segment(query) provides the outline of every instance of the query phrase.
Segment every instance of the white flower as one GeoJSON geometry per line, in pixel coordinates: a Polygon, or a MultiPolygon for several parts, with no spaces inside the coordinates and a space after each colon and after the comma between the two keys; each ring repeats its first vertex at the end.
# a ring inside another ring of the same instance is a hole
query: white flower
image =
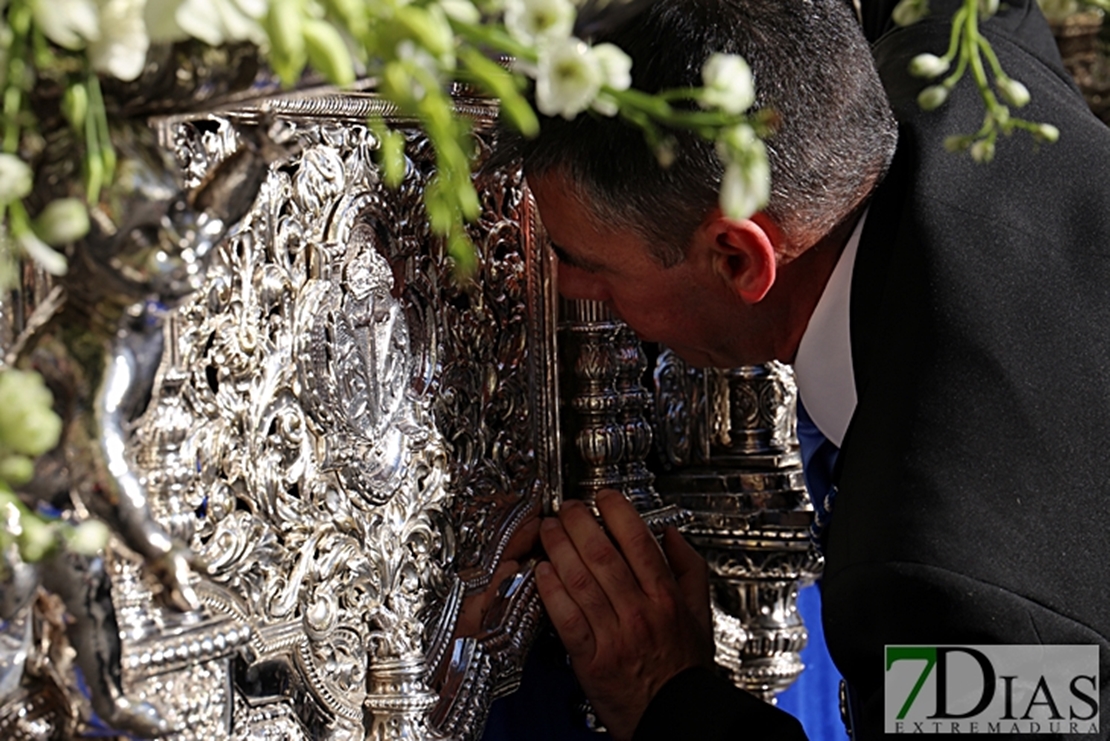
{"type": "Polygon", "coordinates": [[[213,46],[236,41],[247,41],[260,45],[264,44],[267,38],[260,22],[267,11],[268,3],[264,0],[146,0],[145,18],[150,38],[155,41],[175,41],[193,37],[213,46]]]}
{"type": "Polygon", "coordinates": [[[507,29],[514,39],[523,44],[542,46],[546,44],[553,44],[570,38],[576,14],[575,8],[570,0],[507,0],[504,21],[507,29]]]}
{"type": "Polygon", "coordinates": [[[20,158],[12,154],[0,153],[0,204],[7,204],[25,197],[31,192],[33,184],[33,174],[29,166],[20,158]]]}
{"type": "Polygon", "coordinates": [[[150,43],[144,19],[145,0],[100,0],[100,36],[89,43],[89,57],[94,69],[125,81],[133,80],[140,75],[145,64],[146,54],[150,43]]]}
{"type": "MultiPolygon", "coordinates": [[[[631,84],[631,60],[625,52],[615,45],[610,43],[603,43],[592,47],[592,54],[599,65],[602,77],[602,85],[617,91],[627,90],[631,84]]],[[[602,92],[592,103],[592,108],[602,114],[608,116],[615,116],[619,110],[619,106],[614,98],[602,92]]]]}
{"type": "Polygon", "coordinates": [[[543,52],[540,59],[536,91],[536,104],[542,114],[550,116],[560,115],[569,120],[589,107],[596,98],[603,80],[601,65],[585,43],[573,38],[543,52]]]}
{"type": "Polygon", "coordinates": [[[766,160],[749,163],[746,167],[737,163],[728,164],[722,179],[720,195],[720,207],[727,217],[738,220],[747,218],[757,212],[766,204],[770,194],[770,171],[766,160]]]}
{"type": "Polygon", "coordinates": [[[96,0],[35,0],[32,7],[34,21],[48,39],[62,47],[74,50],[82,48],[85,42],[93,40],[99,37],[100,30],[98,10],[96,0]]]}
{"type": "Polygon", "coordinates": [[[704,107],[717,107],[729,113],[737,114],[746,111],[754,103],[755,95],[753,80],[750,68],[742,57],[730,54],[714,53],[705,63],[702,69],[702,75],[704,86],[699,102],[704,107]]]}
{"type": "Polygon", "coordinates": [[[765,146],[751,127],[741,123],[723,132],[717,144],[718,154],[726,166],[721,185],[720,205],[726,216],[736,219],[746,218],[761,209],[767,202],[770,196],[770,171],[765,146]]]}
{"type": "Polygon", "coordinates": [[[925,53],[915,56],[911,61],[908,70],[912,76],[931,79],[943,74],[948,71],[950,64],[948,60],[932,54],[925,53]]]}
{"type": "Polygon", "coordinates": [[[144,11],[144,18],[148,36],[153,43],[183,41],[192,35],[185,31],[177,21],[177,13],[186,0],[147,0],[144,11]]]}
{"type": "Polygon", "coordinates": [[[997,86],[1001,95],[1007,102],[1015,107],[1021,107],[1029,103],[1030,99],[1030,94],[1027,88],[1020,82],[1011,78],[1003,77],[996,81],[997,86]]]}

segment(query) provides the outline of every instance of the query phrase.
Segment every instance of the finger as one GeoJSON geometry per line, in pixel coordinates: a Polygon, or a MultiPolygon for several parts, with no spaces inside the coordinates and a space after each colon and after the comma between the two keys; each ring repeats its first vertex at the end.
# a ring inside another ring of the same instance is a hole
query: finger
{"type": "Polygon", "coordinates": [[[530,515],[520,524],[506,545],[502,558],[522,560],[538,546],[539,540],[539,528],[541,518],[537,515],[530,515]]]}
{"type": "Polygon", "coordinates": [[[709,595],[709,571],[707,563],[701,556],[674,527],[669,527],[664,532],[663,545],[665,553],[677,580],[680,592],[684,601],[702,626],[712,626],[712,616],[709,595]]]}
{"type": "Polygon", "coordinates": [[[670,568],[654,536],[630,502],[619,492],[612,490],[604,490],[597,495],[597,504],[606,526],[618,544],[626,562],[644,592],[651,596],[657,596],[659,590],[669,590],[673,588],[673,579],[670,568]]]}
{"type": "Polygon", "coordinates": [[[552,565],[545,561],[537,564],[535,571],[537,588],[552,623],[569,654],[573,658],[581,657],[587,659],[595,654],[595,641],[593,632],[585,615],[568,593],[552,565]]]}
{"type": "MultiPolygon", "coordinates": [[[[637,604],[643,600],[643,591],[621,552],[598,523],[592,512],[583,503],[576,501],[564,502],[559,518],[582,560],[605,592],[610,603],[614,606],[637,604]]],[[[622,499],[621,494],[615,494],[622,499]]]]}
{"type": "MultiPolygon", "coordinates": [[[[617,622],[615,612],[606,593],[584,561],[581,554],[564,527],[560,518],[545,518],[540,529],[541,538],[549,560],[564,588],[588,620],[592,631],[601,634],[613,629],[617,622]]],[[[601,530],[594,522],[595,529],[601,530]]]]}

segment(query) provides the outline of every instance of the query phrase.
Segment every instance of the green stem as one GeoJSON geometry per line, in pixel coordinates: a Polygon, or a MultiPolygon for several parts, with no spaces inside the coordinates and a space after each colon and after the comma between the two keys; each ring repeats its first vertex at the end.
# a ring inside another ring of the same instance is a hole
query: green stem
{"type": "Polygon", "coordinates": [[[8,211],[10,232],[13,237],[18,237],[26,233],[31,230],[31,220],[21,200],[15,200],[8,204],[8,211]]]}
{"type": "Polygon", "coordinates": [[[944,57],[950,61],[955,58],[959,45],[959,41],[964,23],[965,17],[968,13],[968,7],[967,4],[953,15],[951,32],[950,33],[950,42],[944,57]]]}
{"type": "Polygon", "coordinates": [[[1008,77],[1003,70],[999,61],[989,41],[984,37],[980,36],[978,40],[979,49],[986,55],[996,80],[1008,77]]]}
{"type": "MultiPolygon", "coordinates": [[[[989,82],[983,64],[978,42],[981,37],[978,28],[978,15],[976,11],[967,14],[965,29],[965,43],[969,49],[969,61],[973,77],[980,91],[981,96],[989,112],[996,110],[999,106],[997,99],[989,86],[989,82]]],[[[975,0],[968,0],[967,5],[974,6],[975,0]]]]}
{"type": "Polygon", "coordinates": [[[477,46],[485,46],[514,57],[519,60],[534,63],[538,63],[538,56],[533,48],[518,43],[507,33],[497,28],[493,27],[467,23],[451,19],[450,23],[455,33],[477,46]]]}
{"type": "Polygon", "coordinates": [[[15,154],[19,147],[22,133],[20,119],[23,103],[23,88],[26,83],[28,38],[32,29],[32,11],[28,3],[18,0],[14,0],[8,11],[8,22],[13,34],[11,45],[8,51],[4,80],[6,87],[3,92],[3,114],[4,118],[3,151],[10,154],[15,154]]]}

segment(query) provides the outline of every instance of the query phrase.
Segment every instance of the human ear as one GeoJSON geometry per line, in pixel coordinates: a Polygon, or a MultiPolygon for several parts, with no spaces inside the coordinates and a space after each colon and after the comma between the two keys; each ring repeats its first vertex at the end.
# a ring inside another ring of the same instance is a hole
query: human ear
{"type": "Polygon", "coordinates": [[[709,217],[703,225],[703,235],[709,246],[714,272],[727,282],[736,295],[748,304],[755,304],[763,300],[774,284],[777,273],[774,227],[760,214],[741,220],[730,219],[717,212],[709,217]]]}

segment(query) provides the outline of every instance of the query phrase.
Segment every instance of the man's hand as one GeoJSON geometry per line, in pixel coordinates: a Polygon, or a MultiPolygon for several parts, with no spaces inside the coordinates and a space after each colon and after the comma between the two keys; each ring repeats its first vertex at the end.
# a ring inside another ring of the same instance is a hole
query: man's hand
{"type": "Polygon", "coordinates": [[[706,563],[673,527],[664,535],[664,552],[630,503],[617,491],[602,491],[597,498],[597,505],[613,540],[603,531],[587,507],[577,500],[564,502],[558,518],[546,518],[541,527],[541,538],[551,563],[541,562],[536,569],[537,584],[548,613],[569,654],[573,668],[596,712],[613,737],[621,741],[630,738],[654,694],[672,677],[691,666],[713,667],[713,643],[706,563]]]}

